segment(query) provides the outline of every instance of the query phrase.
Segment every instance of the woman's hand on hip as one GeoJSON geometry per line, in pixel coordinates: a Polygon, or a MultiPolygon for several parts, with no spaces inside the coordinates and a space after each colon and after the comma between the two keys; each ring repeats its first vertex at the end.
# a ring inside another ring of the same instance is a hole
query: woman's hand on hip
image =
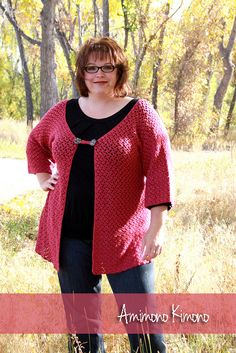
{"type": "Polygon", "coordinates": [[[56,183],[57,185],[58,177],[58,172],[57,172],[53,174],[43,173],[36,173],[40,187],[45,191],[54,190],[56,183]]]}

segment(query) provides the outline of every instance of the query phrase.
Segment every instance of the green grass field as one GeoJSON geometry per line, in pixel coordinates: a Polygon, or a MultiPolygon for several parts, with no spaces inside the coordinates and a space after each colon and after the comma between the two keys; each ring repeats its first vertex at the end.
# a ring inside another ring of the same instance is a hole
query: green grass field
{"type": "MultiPolygon", "coordinates": [[[[178,151],[172,152],[175,166],[176,192],[176,205],[169,213],[166,229],[166,241],[162,255],[155,260],[157,293],[235,293],[236,276],[235,243],[236,219],[236,203],[235,199],[236,189],[236,152],[233,148],[229,151],[215,152],[186,152],[178,151]]],[[[56,273],[51,264],[44,261],[34,252],[34,248],[37,231],[38,219],[45,200],[46,193],[40,191],[36,191],[15,198],[9,202],[0,206],[0,293],[59,293],[59,287],[56,273]]],[[[169,353],[236,353],[236,337],[232,335],[166,335],[169,353]]],[[[66,335],[0,335],[0,353],[22,352],[27,353],[66,353],[66,335]]],[[[107,353],[125,353],[129,351],[129,346],[126,335],[105,335],[107,353]]],[[[103,292],[111,292],[104,276],[103,287],[103,292]]]]}

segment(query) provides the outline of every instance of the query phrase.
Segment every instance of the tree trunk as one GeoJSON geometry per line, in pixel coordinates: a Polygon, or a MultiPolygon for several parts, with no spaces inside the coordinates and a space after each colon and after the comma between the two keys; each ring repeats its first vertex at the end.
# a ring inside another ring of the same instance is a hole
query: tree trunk
{"type": "MultiPolygon", "coordinates": [[[[163,47],[164,38],[166,26],[166,22],[165,22],[162,27],[161,29],[158,46],[157,54],[158,58],[157,57],[157,62],[153,64],[152,85],[152,102],[154,109],[157,109],[157,104],[158,88],[159,74],[162,61],[162,57],[163,47]]],[[[165,15],[165,19],[167,19],[169,14],[170,9],[170,5],[167,1],[164,15],[165,15]]]]}
{"type": "Polygon", "coordinates": [[[207,108],[207,104],[210,91],[210,85],[211,79],[213,75],[212,63],[213,61],[213,55],[210,53],[209,52],[207,63],[206,80],[206,84],[203,88],[202,93],[203,97],[202,106],[202,114],[204,114],[206,112],[207,108]]]}
{"type": "Polygon", "coordinates": [[[63,50],[63,52],[65,56],[69,72],[71,78],[72,86],[72,90],[73,98],[78,98],[78,92],[76,88],[75,81],[75,74],[72,67],[70,56],[70,49],[69,51],[67,40],[64,32],[60,31],[59,27],[60,26],[56,25],[56,29],[57,37],[63,50]]]}
{"type": "Polygon", "coordinates": [[[135,37],[133,32],[131,30],[131,34],[130,32],[131,36],[131,37],[133,48],[133,53],[134,57],[137,57],[138,53],[137,48],[135,41],[135,37]]]}
{"type": "Polygon", "coordinates": [[[124,20],[124,30],[125,34],[124,43],[124,51],[126,51],[128,44],[129,25],[127,10],[127,8],[125,4],[125,1],[123,0],[121,0],[121,4],[123,12],[124,20]]]}
{"type": "Polygon", "coordinates": [[[182,114],[180,114],[181,96],[183,87],[184,85],[184,75],[187,63],[188,63],[193,56],[200,42],[201,41],[197,40],[192,48],[187,49],[182,59],[181,60],[180,67],[175,86],[175,94],[174,115],[174,125],[173,134],[171,138],[172,142],[176,136],[180,133],[181,127],[182,118],[182,114]]]}
{"type": "Polygon", "coordinates": [[[139,39],[138,50],[136,49],[136,45],[131,32],[131,37],[133,41],[134,52],[136,52],[135,57],[136,57],[135,68],[132,82],[134,93],[138,92],[137,91],[140,69],[144,58],[149,47],[151,42],[155,39],[158,32],[165,24],[171,17],[166,16],[166,17],[162,23],[158,26],[155,32],[156,33],[149,34],[149,38],[147,40],[147,36],[145,32],[146,28],[148,25],[147,20],[149,16],[149,9],[151,2],[152,1],[148,0],[146,6],[144,10],[140,9],[140,4],[137,2],[136,4],[137,10],[141,10],[138,15],[139,17],[138,21],[139,23],[139,32],[138,37],[139,39]]]}
{"type": "Polygon", "coordinates": [[[81,26],[82,28],[81,23],[81,15],[80,4],[77,4],[76,6],[77,10],[78,22],[78,30],[79,44],[80,48],[82,45],[82,31],[81,26]]]}
{"type": "Polygon", "coordinates": [[[233,96],[230,106],[226,121],[226,122],[224,130],[224,134],[226,137],[229,132],[230,127],[233,119],[233,111],[235,106],[236,100],[236,86],[235,84],[233,96]]]}
{"type": "Polygon", "coordinates": [[[134,72],[133,76],[132,87],[134,93],[136,94],[137,92],[138,82],[139,78],[140,70],[144,56],[145,56],[147,48],[147,46],[143,46],[140,53],[136,59],[134,72]]]}
{"type": "Polygon", "coordinates": [[[23,71],[24,83],[26,100],[27,112],[27,126],[28,126],[32,128],[33,126],[33,110],[32,90],[31,88],[30,77],[27,62],[26,60],[24,48],[22,38],[19,32],[15,29],[17,41],[19,49],[21,60],[23,71]]]}
{"type": "Polygon", "coordinates": [[[30,81],[30,77],[24,48],[22,36],[21,32],[16,20],[13,9],[10,2],[8,2],[9,7],[11,12],[11,14],[7,12],[5,8],[3,6],[1,2],[0,4],[0,8],[3,10],[7,17],[10,23],[12,24],[16,34],[16,37],[19,50],[20,56],[23,72],[24,83],[26,102],[26,114],[27,126],[32,127],[33,125],[33,115],[34,113],[32,95],[32,90],[30,81]]]}
{"type": "Polygon", "coordinates": [[[93,4],[94,20],[94,37],[97,37],[99,34],[99,12],[98,7],[96,1],[97,0],[93,0],[93,4]]]}
{"type": "Polygon", "coordinates": [[[220,114],[224,98],[231,79],[233,72],[233,68],[234,66],[230,58],[231,53],[235,42],[236,36],[236,16],[234,22],[229,39],[228,43],[226,47],[224,47],[223,42],[223,36],[221,42],[219,45],[219,49],[223,62],[224,73],[216,92],[214,97],[213,114],[213,119],[211,123],[210,130],[210,134],[214,134],[218,132],[220,118],[220,114]]]}
{"type": "Polygon", "coordinates": [[[158,58],[157,62],[153,64],[152,73],[152,104],[155,110],[156,108],[157,110],[157,104],[158,86],[158,76],[159,66],[161,62],[161,60],[162,59],[158,58]]]}
{"type": "Polygon", "coordinates": [[[109,36],[109,0],[103,0],[102,5],[103,3],[103,36],[109,36]]]}
{"type": "Polygon", "coordinates": [[[179,132],[180,118],[179,109],[182,85],[182,79],[183,71],[183,67],[182,67],[179,72],[176,83],[175,88],[175,93],[174,112],[174,129],[173,134],[171,138],[171,142],[172,142],[179,132]]]}
{"type": "Polygon", "coordinates": [[[41,14],[42,39],[42,43],[40,49],[41,68],[40,73],[40,81],[41,97],[40,112],[41,118],[58,100],[58,93],[57,88],[55,71],[56,67],[55,58],[55,51],[54,30],[55,14],[56,0],[42,0],[43,4],[43,8],[41,14]]]}
{"type": "Polygon", "coordinates": [[[145,56],[150,43],[154,38],[156,36],[152,35],[151,35],[148,41],[143,45],[139,51],[137,58],[136,57],[135,67],[132,84],[132,86],[134,93],[136,93],[138,85],[139,76],[140,72],[140,70],[143,60],[145,56]]]}

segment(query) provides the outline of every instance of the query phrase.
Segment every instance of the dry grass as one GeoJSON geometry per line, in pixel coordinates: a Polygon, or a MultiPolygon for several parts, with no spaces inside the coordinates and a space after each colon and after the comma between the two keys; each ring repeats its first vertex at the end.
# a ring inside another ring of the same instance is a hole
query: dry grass
{"type": "MultiPolygon", "coordinates": [[[[156,274],[157,292],[176,293],[181,292],[204,293],[235,292],[236,288],[235,254],[236,206],[235,200],[236,182],[236,154],[234,149],[230,151],[220,152],[174,152],[174,160],[176,172],[176,204],[174,209],[170,211],[167,227],[167,238],[163,254],[156,261],[156,274]]],[[[1,269],[0,276],[0,284],[1,292],[38,292],[42,293],[59,292],[57,276],[51,265],[47,263],[34,253],[34,241],[38,216],[44,200],[44,194],[38,191],[14,200],[1,207],[0,254],[1,269]]],[[[236,346],[235,337],[231,335],[190,335],[186,336],[176,335],[167,335],[167,341],[170,353],[231,353],[236,346]]],[[[9,353],[14,351],[28,353],[62,353],[66,352],[66,335],[2,335],[0,339],[0,352],[9,353]]],[[[108,335],[106,338],[107,352],[124,353],[128,352],[128,342],[126,337],[121,335],[108,335]]],[[[109,287],[104,277],[103,292],[109,292],[109,287]]]]}
{"type": "Polygon", "coordinates": [[[176,169],[176,207],[171,211],[167,228],[167,238],[164,255],[157,260],[158,268],[158,276],[157,283],[161,283],[160,290],[164,292],[228,292],[235,292],[235,261],[235,253],[236,207],[235,195],[236,187],[236,154],[229,152],[201,152],[195,153],[183,152],[175,153],[174,158],[176,169]]]}
{"type": "Polygon", "coordinates": [[[25,122],[20,122],[12,120],[0,120],[0,158],[12,158],[25,159],[25,147],[28,134],[26,124],[25,122]]]}

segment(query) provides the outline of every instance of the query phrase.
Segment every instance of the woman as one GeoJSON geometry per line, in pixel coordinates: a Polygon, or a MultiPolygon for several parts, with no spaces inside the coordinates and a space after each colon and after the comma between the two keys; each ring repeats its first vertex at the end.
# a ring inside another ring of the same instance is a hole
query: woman
{"type": "MultiPolygon", "coordinates": [[[[142,99],[134,99],[128,96],[128,66],[123,51],[112,38],[91,38],[78,51],[76,65],[76,81],[80,94],[79,100],[73,99],[60,102],[50,109],[29,136],[27,150],[29,172],[37,175],[41,188],[49,193],[41,216],[36,251],[45,259],[52,262],[58,273],[62,293],[99,293],[101,289],[101,275],[106,274],[114,293],[154,293],[154,269],[152,260],[162,252],[163,237],[161,231],[167,211],[172,206],[170,146],[168,135],[159,116],[148,102],[142,99]],[[58,172],[52,174],[49,163],[56,163],[58,172]]],[[[131,352],[167,352],[162,335],[150,335],[150,348],[141,348],[146,336],[129,335],[131,352]]],[[[102,335],[78,335],[78,340],[82,343],[83,351],[92,353],[105,352],[102,335]]]]}

